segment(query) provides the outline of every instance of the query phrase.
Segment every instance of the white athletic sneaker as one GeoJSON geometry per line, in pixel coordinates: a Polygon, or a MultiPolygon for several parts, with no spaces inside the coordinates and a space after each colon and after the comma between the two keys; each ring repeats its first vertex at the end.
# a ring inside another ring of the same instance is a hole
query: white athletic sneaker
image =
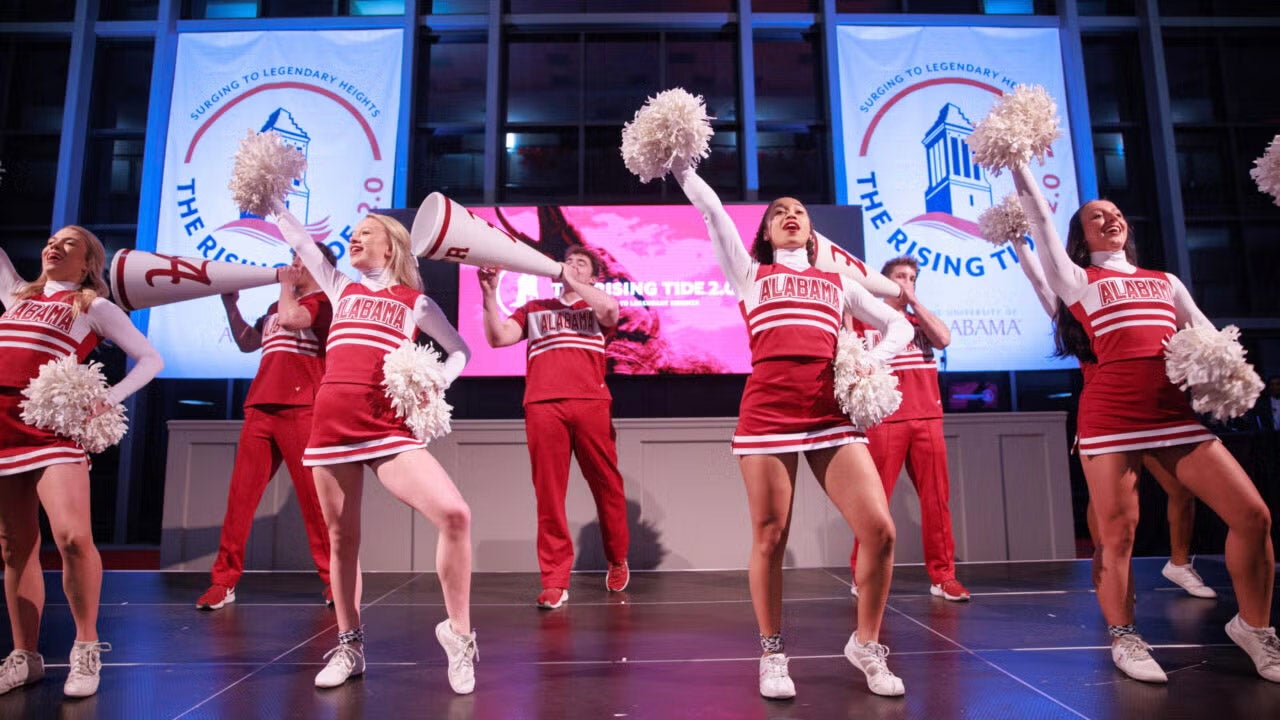
{"type": "Polygon", "coordinates": [[[1247,626],[1237,613],[1226,625],[1226,631],[1229,637],[1248,654],[1255,664],[1259,675],[1272,682],[1280,682],[1280,642],[1274,627],[1254,628],[1247,626]]]}
{"type": "Polygon", "coordinates": [[[855,582],[851,582],[850,592],[852,597],[856,599],[859,597],[859,589],[855,582]]]}
{"type": "Polygon", "coordinates": [[[889,651],[887,647],[876,642],[860,643],[856,640],[856,631],[850,637],[844,649],[845,657],[866,675],[868,686],[873,693],[883,696],[904,696],[905,689],[903,681],[888,669],[886,661],[889,651]]]}
{"type": "Polygon", "coordinates": [[[1173,564],[1170,559],[1163,568],[1161,574],[1170,581],[1184,589],[1190,595],[1200,598],[1216,598],[1218,593],[1212,588],[1207,586],[1189,562],[1186,566],[1173,564]]]}
{"type": "Polygon", "coordinates": [[[474,629],[468,636],[455,632],[447,618],[435,627],[436,637],[448,656],[448,678],[451,687],[456,694],[465,695],[472,693],[475,686],[475,664],[478,660],[478,648],[476,642],[476,633],[474,629]]]}
{"type": "Polygon", "coordinates": [[[787,699],[794,698],[796,694],[794,683],[789,676],[788,667],[789,660],[785,654],[779,653],[773,653],[761,657],[759,665],[759,692],[764,697],[772,699],[787,699]]]}
{"type": "Polygon", "coordinates": [[[365,658],[362,647],[358,647],[353,643],[340,643],[323,657],[329,660],[327,664],[315,678],[315,686],[321,688],[330,688],[337,687],[345,683],[349,678],[360,675],[365,671],[365,658]]]}
{"type": "Polygon", "coordinates": [[[1114,665],[1128,676],[1136,680],[1153,683],[1162,683],[1167,682],[1167,676],[1163,670],[1150,654],[1150,647],[1138,634],[1131,634],[1120,637],[1112,646],[1111,651],[1114,665]]]}
{"type": "Polygon", "coordinates": [[[35,683],[42,679],[44,674],[43,657],[39,654],[24,650],[14,649],[4,660],[0,667],[0,694],[6,693],[18,687],[35,683]]]}
{"type": "Polygon", "coordinates": [[[69,697],[83,698],[95,695],[99,685],[101,665],[101,653],[111,651],[111,644],[96,641],[88,642],[76,641],[73,646],[69,659],[70,671],[64,685],[64,694],[69,697]]]}

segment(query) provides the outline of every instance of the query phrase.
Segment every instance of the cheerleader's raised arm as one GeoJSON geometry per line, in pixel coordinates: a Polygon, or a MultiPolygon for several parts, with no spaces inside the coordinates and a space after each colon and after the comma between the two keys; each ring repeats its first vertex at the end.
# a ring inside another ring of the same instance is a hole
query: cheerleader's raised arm
{"type": "Polygon", "coordinates": [[[353,280],[328,262],[302,223],[281,203],[277,203],[273,209],[276,222],[284,238],[301,259],[304,265],[331,301],[335,303],[343,288],[353,280]]]}
{"type": "Polygon", "coordinates": [[[1012,170],[1013,177],[1019,200],[1026,213],[1032,236],[1038,239],[1036,251],[1042,263],[1045,278],[1052,291],[1068,305],[1075,303],[1084,295],[1088,285],[1087,275],[1083,269],[1071,261],[1053,225],[1051,212],[1028,166],[1022,165],[1012,170]]]}
{"type": "Polygon", "coordinates": [[[687,164],[672,171],[689,200],[702,215],[712,241],[717,260],[726,278],[730,283],[738,297],[744,297],[752,281],[751,276],[753,261],[745,247],[736,227],[714,190],[687,164]]]}
{"type": "Polygon", "coordinates": [[[1030,243],[1024,239],[1011,241],[1019,262],[1020,267],[1036,293],[1037,298],[1045,312],[1052,319],[1057,315],[1057,297],[1049,285],[1043,268],[1035,252],[1030,243]]]}
{"type": "Polygon", "coordinates": [[[13,306],[16,293],[26,282],[18,274],[6,252],[0,247],[0,300],[7,309],[13,306]]]}

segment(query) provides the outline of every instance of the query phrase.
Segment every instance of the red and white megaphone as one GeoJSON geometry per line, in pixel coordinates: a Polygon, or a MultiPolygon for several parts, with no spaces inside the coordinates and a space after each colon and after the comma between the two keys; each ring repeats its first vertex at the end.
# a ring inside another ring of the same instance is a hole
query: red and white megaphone
{"type": "Polygon", "coordinates": [[[412,250],[417,257],[481,266],[499,267],[511,271],[554,278],[559,277],[562,267],[559,263],[472,213],[465,207],[437,192],[433,192],[423,201],[414,219],[411,230],[412,250]]]}
{"type": "Polygon", "coordinates": [[[815,232],[816,240],[816,256],[813,264],[816,269],[840,274],[857,282],[874,295],[883,298],[897,298],[901,292],[901,287],[878,271],[866,265],[865,262],[840,247],[820,233],[815,232]]]}
{"type": "Polygon", "coordinates": [[[277,283],[277,269],[251,265],[166,255],[128,249],[117,251],[112,260],[109,276],[114,297],[118,304],[127,311],[142,309],[277,283]]]}

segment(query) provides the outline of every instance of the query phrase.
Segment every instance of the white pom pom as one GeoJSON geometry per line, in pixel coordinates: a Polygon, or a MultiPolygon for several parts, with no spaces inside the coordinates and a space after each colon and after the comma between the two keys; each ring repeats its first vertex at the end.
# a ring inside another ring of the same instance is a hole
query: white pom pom
{"type": "Polygon", "coordinates": [[[1255,167],[1249,171],[1261,192],[1272,195],[1276,204],[1280,206],[1280,135],[1276,135],[1268,146],[1263,155],[1254,161],[1255,167]]]}
{"type": "Polygon", "coordinates": [[[856,428],[863,431],[878,424],[898,409],[903,396],[897,388],[899,379],[889,371],[886,365],[872,360],[861,336],[842,329],[838,337],[836,354],[833,360],[835,375],[835,395],[842,411],[848,415],[856,428]],[[872,367],[872,373],[865,375],[858,374],[858,368],[872,367]]]}
{"type": "Polygon", "coordinates": [[[417,439],[426,442],[449,433],[452,407],[443,399],[447,384],[439,352],[431,348],[408,341],[385,356],[383,366],[384,375],[383,386],[399,418],[404,418],[417,439]]]}
{"type": "Polygon", "coordinates": [[[983,237],[994,245],[999,246],[1011,241],[1021,240],[1031,229],[1023,208],[1015,194],[1008,194],[1001,203],[982,212],[977,219],[983,237]]]}
{"type": "Polygon", "coordinates": [[[633,121],[625,124],[622,133],[621,152],[626,168],[645,182],[665,176],[679,160],[693,166],[709,155],[709,141],[713,133],[702,97],[692,95],[681,88],[674,88],[648,98],[645,105],[635,113],[633,121]]]}
{"type": "Polygon", "coordinates": [[[256,133],[250,130],[242,140],[236,153],[233,173],[229,185],[236,205],[243,211],[264,217],[272,213],[275,202],[283,200],[291,188],[294,180],[301,178],[307,167],[306,158],[300,150],[286,143],[280,135],[274,132],[256,133]]]}
{"type": "Polygon", "coordinates": [[[98,453],[119,442],[127,430],[124,405],[116,404],[107,411],[90,420],[89,415],[94,404],[107,400],[108,386],[99,363],[79,364],[74,356],[67,356],[43,364],[37,375],[21,393],[26,399],[20,403],[22,421],[36,427],[53,432],[76,442],[89,453],[98,453]]]}
{"type": "Polygon", "coordinates": [[[999,98],[987,116],[979,121],[966,141],[973,151],[976,163],[998,174],[1002,169],[1026,165],[1033,156],[1042,163],[1052,144],[1061,134],[1056,106],[1048,92],[1041,86],[1019,85],[1010,93],[999,98]]]}
{"type": "Polygon", "coordinates": [[[1238,343],[1239,331],[1236,326],[1226,326],[1220,332],[1210,327],[1194,327],[1189,325],[1165,341],[1166,371],[1170,381],[1184,390],[1191,390],[1192,406],[1196,412],[1208,414],[1216,420],[1223,421],[1242,415],[1253,407],[1264,386],[1251,364],[1246,362],[1244,348],[1238,343]]]}

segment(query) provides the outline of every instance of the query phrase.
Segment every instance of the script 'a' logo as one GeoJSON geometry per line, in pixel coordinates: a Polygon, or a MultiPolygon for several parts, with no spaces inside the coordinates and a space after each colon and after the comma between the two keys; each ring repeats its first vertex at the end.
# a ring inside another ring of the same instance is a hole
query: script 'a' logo
{"type": "Polygon", "coordinates": [[[188,258],[159,254],[154,257],[170,261],[170,268],[161,267],[147,270],[144,275],[144,281],[153,288],[156,284],[155,278],[169,278],[170,284],[175,285],[179,284],[184,280],[209,286],[213,284],[209,276],[207,267],[211,261],[194,261],[188,258]]]}

